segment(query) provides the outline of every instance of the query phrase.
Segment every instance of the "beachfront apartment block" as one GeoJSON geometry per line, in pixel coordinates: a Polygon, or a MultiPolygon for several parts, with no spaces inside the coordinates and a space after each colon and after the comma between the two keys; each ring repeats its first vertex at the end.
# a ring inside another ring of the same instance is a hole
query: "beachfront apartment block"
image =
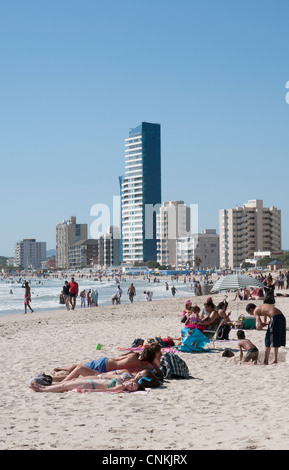
{"type": "Polygon", "coordinates": [[[214,269],[219,267],[219,235],[217,234],[215,229],[203,229],[200,233],[191,235],[187,237],[181,237],[177,239],[176,255],[177,261],[177,267],[185,270],[188,264],[196,269],[214,269]]]}
{"type": "Polygon", "coordinates": [[[247,259],[252,259],[256,251],[271,251],[275,252],[281,250],[281,211],[273,206],[269,208],[264,208],[262,200],[250,200],[241,207],[237,207],[233,209],[220,209],[219,214],[220,255],[220,268],[233,268],[240,267],[243,262],[247,259]]]}
{"type": "Polygon", "coordinates": [[[79,241],[87,239],[87,224],[77,224],[75,215],[69,219],[63,221],[56,226],[56,264],[57,268],[66,269],[70,269],[69,260],[69,247],[79,241]]]}
{"type": "Polygon", "coordinates": [[[37,268],[41,267],[42,262],[46,260],[46,242],[37,242],[36,239],[24,239],[15,243],[14,250],[14,266],[21,266],[25,269],[33,268],[37,268]]]}
{"type": "Polygon", "coordinates": [[[180,237],[187,237],[190,233],[190,207],[185,206],[184,201],[168,201],[163,203],[157,215],[157,262],[161,265],[176,267],[177,265],[177,239],[180,237]]]}
{"type": "Polygon", "coordinates": [[[88,239],[86,240],[81,240],[69,246],[68,250],[69,261],[69,265],[70,269],[83,268],[91,266],[98,264],[99,252],[99,239],[88,239]]]}
{"type": "Polygon", "coordinates": [[[121,210],[121,222],[120,226],[121,236],[121,247],[120,256],[123,263],[145,262],[149,260],[156,260],[157,243],[156,232],[156,214],[161,204],[161,137],[160,124],[143,122],[138,126],[130,130],[129,136],[125,141],[125,174],[119,178],[120,186],[121,210]]]}
{"type": "Polygon", "coordinates": [[[114,226],[109,226],[107,232],[101,235],[96,239],[81,240],[69,246],[69,267],[71,268],[96,267],[101,269],[120,265],[119,256],[119,248],[120,240],[118,227],[114,226]]]}

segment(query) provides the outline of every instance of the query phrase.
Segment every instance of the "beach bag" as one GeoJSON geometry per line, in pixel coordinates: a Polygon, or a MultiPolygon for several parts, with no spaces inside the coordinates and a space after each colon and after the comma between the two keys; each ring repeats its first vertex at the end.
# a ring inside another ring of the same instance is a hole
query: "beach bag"
{"type": "Polygon", "coordinates": [[[192,352],[197,351],[195,352],[203,351],[204,348],[206,344],[210,342],[210,340],[202,333],[197,329],[193,329],[183,328],[181,331],[181,335],[182,343],[178,348],[180,351],[185,352],[192,352]]]}
{"type": "Polygon", "coordinates": [[[189,370],[187,365],[184,360],[177,355],[173,353],[167,352],[162,355],[160,362],[160,369],[165,379],[174,378],[181,379],[185,379],[189,377],[189,370]]]}
{"type": "Polygon", "coordinates": [[[231,329],[232,328],[228,325],[224,325],[224,324],[220,326],[218,331],[217,334],[216,339],[219,340],[228,340],[229,338],[229,333],[231,329]]]}

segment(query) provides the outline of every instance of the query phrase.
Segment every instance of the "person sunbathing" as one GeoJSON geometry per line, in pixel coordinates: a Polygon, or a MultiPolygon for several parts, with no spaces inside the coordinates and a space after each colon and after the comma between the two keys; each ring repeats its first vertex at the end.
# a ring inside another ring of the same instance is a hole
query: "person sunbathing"
{"type": "Polygon", "coordinates": [[[115,358],[110,358],[104,357],[82,364],[75,364],[71,366],[52,369],[52,375],[60,371],[66,371],[66,375],[58,376],[58,381],[67,381],[82,376],[96,375],[99,373],[108,372],[118,370],[140,371],[146,368],[159,370],[160,366],[160,360],[162,353],[160,344],[155,343],[145,348],[140,352],[127,352],[115,358]]]}
{"type": "Polygon", "coordinates": [[[145,390],[145,387],[151,388],[155,388],[159,386],[160,382],[150,370],[141,372],[135,376],[135,378],[127,380],[123,380],[114,378],[110,379],[100,379],[96,377],[81,377],[67,381],[64,381],[58,384],[45,386],[37,383],[32,379],[28,386],[36,392],[53,392],[60,393],[73,390],[77,390],[79,392],[107,392],[120,393],[125,391],[132,392],[140,390],[145,390]]]}

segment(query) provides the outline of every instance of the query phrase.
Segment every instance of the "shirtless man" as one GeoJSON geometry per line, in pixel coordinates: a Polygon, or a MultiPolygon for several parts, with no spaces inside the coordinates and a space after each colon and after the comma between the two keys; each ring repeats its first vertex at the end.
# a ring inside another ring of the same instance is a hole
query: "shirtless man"
{"type": "Polygon", "coordinates": [[[264,304],[257,306],[251,303],[247,305],[246,310],[250,315],[254,315],[256,319],[256,329],[260,331],[263,327],[268,325],[267,331],[265,337],[265,353],[264,364],[268,366],[268,361],[271,348],[272,346],[274,349],[274,359],[272,363],[278,363],[278,351],[279,347],[286,345],[286,321],[285,317],[282,312],[278,309],[272,304],[264,304]],[[266,322],[268,316],[270,320],[268,324],[266,322]],[[260,319],[264,316],[264,322],[260,319]]]}
{"type": "Polygon", "coordinates": [[[133,303],[133,299],[136,294],[136,290],[132,282],[128,289],[127,294],[128,292],[130,302],[133,303]]]}
{"type": "Polygon", "coordinates": [[[22,285],[22,288],[25,288],[24,302],[25,312],[24,312],[26,315],[27,311],[27,306],[28,306],[32,314],[33,312],[33,310],[30,305],[31,299],[31,290],[29,285],[27,281],[22,285]]]}
{"type": "MultiPolygon", "coordinates": [[[[57,382],[58,381],[67,381],[82,376],[89,376],[112,371],[115,370],[128,370],[136,372],[146,369],[155,369],[159,370],[160,366],[160,360],[162,353],[160,344],[154,344],[144,349],[141,353],[133,352],[129,352],[114,358],[103,357],[84,364],[74,365],[67,367],[53,369],[52,374],[59,371],[67,371],[69,375],[61,376],[57,376],[57,382]]],[[[54,381],[56,377],[53,377],[54,381]]]]}

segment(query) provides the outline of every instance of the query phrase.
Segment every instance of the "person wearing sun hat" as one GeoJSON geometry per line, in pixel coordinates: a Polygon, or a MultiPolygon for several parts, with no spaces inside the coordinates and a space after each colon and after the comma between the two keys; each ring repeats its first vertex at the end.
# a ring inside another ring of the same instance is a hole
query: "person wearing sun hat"
{"type": "Polygon", "coordinates": [[[181,322],[185,322],[187,318],[187,313],[189,316],[192,312],[192,302],[191,300],[187,300],[183,309],[181,318],[181,322]]]}

